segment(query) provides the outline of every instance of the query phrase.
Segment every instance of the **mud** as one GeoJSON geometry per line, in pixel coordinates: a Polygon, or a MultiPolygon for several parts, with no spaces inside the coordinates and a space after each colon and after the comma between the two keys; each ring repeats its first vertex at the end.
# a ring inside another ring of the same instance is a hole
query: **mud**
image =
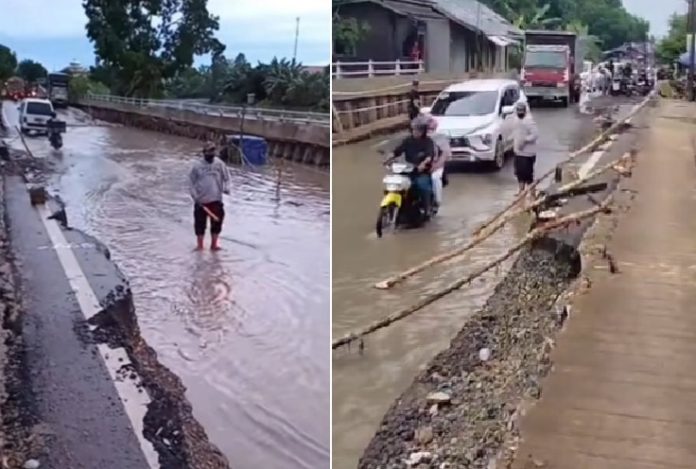
{"type": "Polygon", "coordinates": [[[408,460],[419,467],[445,468],[450,467],[485,468],[507,437],[507,431],[517,409],[517,401],[524,396],[538,398],[541,392],[540,381],[550,368],[548,357],[549,345],[548,340],[562,325],[561,317],[554,308],[557,297],[567,288],[578,273],[580,268],[578,254],[573,247],[548,240],[539,243],[522,253],[486,304],[464,327],[452,341],[449,349],[437,355],[406,392],[392,405],[359,462],[358,468],[396,468],[409,467],[408,460]],[[435,392],[445,392],[447,402],[437,405],[428,396],[435,392]],[[491,351],[491,358],[483,363],[478,353],[485,348],[491,351]]]}
{"type": "MultiPolygon", "coordinates": [[[[411,467],[426,468],[492,468],[505,448],[505,459],[514,452],[515,441],[519,436],[517,420],[524,404],[538,400],[542,393],[542,381],[551,369],[550,353],[555,338],[568,316],[567,298],[571,286],[581,284],[578,280],[582,267],[581,252],[584,236],[592,222],[588,221],[566,230],[559,230],[522,251],[507,274],[481,309],[474,314],[452,341],[449,348],[436,356],[389,409],[357,465],[361,469],[375,468],[390,469],[411,467]]],[[[637,132],[630,132],[627,137],[619,137],[608,153],[607,158],[615,158],[637,145],[637,132]]],[[[616,190],[618,178],[614,173],[600,178],[606,185],[605,195],[616,190]]],[[[592,202],[579,197],[569,203],[565,210],[586,209],[592,202]]],[[[644,124],[645,116],[637,117],[634,123],[638,129],[644,124]]]]}
{"type": "MultiPolygon", "coordinates": [[[[209,440],[203,428],[192,415],[192,408],[185,395],[185,388],[180,379],[158,361],[157,354],[141,337],[128,280],[114,264],[118,283],[102,302],[103,310],[90,320],[76,323],[75,332],[85,343],[106,344],[112,348],[124,348],[131,364],[120,369],[121,378],[140,381],[143,392],[147,392],[151,400],[144,420],[144,434],[157,451],[161,467],[169,469],[199,468],[204,469],[224,469],[230,467],[226,458],[209,440]]],[[[54,436],[42,423],[35,402],[31,383],[32,371],[26,362],[26,352],[22,336],[22,299],[18,270],[22,265],[15,266],[7,229],[4,200],[4,176],[21,175],[27,183],[41,185],[53,167],[49,160],[28,158],[20,152],[11,151],[9,160],[0,162],[0,268],[0,299],[3,305],[3,327],[0,331],[0,360],[4,376],[0,376],[0,414],[2,421],[0,440],[3,450],[3,467],[21,467],[29,457],[50,460],[45,442],[54,436]]],[[[60,221],[68,238],[77,237],[95,244],[98,252],[107,259],[111,258],[109,249],[95,238],[69,227],[68,218],[60,198],[49,196],[48,204],[54,212],[52,217],[60,221]]]]}
{"type": "Polygon", "coordinates": [[[0,331],[0,448],[2,448],[2,467],[14,468],[21,467],[30,457],[39,453],[43,442],[44,430],[35,415],[31,389],[25,384],[29,382],[30,370],[24,365],[25,352],[21,332],[22,308],[20,285],[18,281],[17,266],[11,249],[7,228],[4,200],[4,184],[2,176],[9,174],[32,174],[44,169],[43,163],[24,158],[19,154],[8,151],[8,158],[0,162],[0,304],[2,304],[2,327],[0,331]]]}

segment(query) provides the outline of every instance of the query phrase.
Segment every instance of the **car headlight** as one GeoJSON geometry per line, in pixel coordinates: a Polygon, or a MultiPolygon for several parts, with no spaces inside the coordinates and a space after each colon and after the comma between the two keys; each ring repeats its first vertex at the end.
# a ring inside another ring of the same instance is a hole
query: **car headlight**
{"type": "Polygon", "coordinates": [[[491,147],[493,143],[494,139],[493,134],[489,133],[482,133],[476,134],[470,136],[472,143],[477,143],[479,142],[486,147],[491,147]]]}

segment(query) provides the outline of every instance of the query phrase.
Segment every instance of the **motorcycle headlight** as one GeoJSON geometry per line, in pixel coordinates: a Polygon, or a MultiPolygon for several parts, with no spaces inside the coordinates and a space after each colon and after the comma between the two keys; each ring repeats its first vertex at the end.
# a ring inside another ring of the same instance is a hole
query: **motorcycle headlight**
{"type": "Polygon", "coordinates": [[[397,183],[386,183],[385,186],[386,190],[390,192],[397,192],[401,191],[401,184],[397,183]]]}

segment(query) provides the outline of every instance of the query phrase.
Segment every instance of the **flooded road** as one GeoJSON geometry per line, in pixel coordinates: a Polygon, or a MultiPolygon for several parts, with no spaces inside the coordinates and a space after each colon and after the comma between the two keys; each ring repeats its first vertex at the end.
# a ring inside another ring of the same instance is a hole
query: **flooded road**
{"type": "MultiPolygon", "coordinates": [[[[232,194],[225,199],[227,217],[221,237],[222,252],[193,252],[192,206],[186,184],[188,172],[201,142],[122,127],[70,127],[61,152],[51,150],[45,138],[26,139],[34,156],[56,159],[60,170],[50,184],[66,203],[69,223],[97,237],[109,247],[114,259],[130,280],[142,336],[157,352],[161,361],[182,379],[196,419],[204,426],[212,442],[225,453],[233,468],[324,468],[329,466],[330,363],[329,358],[329,175],[313,169],[286,164],[279,190],[275,170],[231,168],[232,194]]],[[[70,110],[63,114],[69,125],[89,121],[82,113],[70,110]]],[[[16,119],[16,107],[6,104],[3,109],[10,123],[16,119]]],[[[21,149],[21,141],[13,140],[12,145],[21,149]]]]}
{"type": "MultiPolygon", "coordinates": [[[[417,301],[421,295],[434,291],[482,266],[527,232],[527,220],[518,220],[464,257],[426,271],[388,291],[372,289],[374,283],[436,255],[463,244],[478,225],[503,208],[514,198],[517,188],[511,159],[499,173],[472,168],[450,174],[450,185],[444,190],[444,204],[435,220],[423,229],[404,231],[379,239],[372,233],[381,196],[381,180],[383,173],[376,150],[384,142],[382,138],[334,149],[332,164],[334,173],[332,200],[333,266],[333,336],[337,337],[417,301]]],[[[444,349],[469,316],[483,304],[506,269],[491,272],[467,287],[448,296],[405,320],[373,334],[366,339],[364,354],[360,356],[356,350],[340,349],[333,354],[333,468],[338,469],[353,469],[389,405],[410,383],[415,375],[435,354],[444,349]]],[[[541,174],[567,158],[568,153],[586,143],[595,129],[590,116],[580,114],[576,108],[534,108],[533,113],[540,130],[539,154],[536,167],[537,174],[541,174]]]]}

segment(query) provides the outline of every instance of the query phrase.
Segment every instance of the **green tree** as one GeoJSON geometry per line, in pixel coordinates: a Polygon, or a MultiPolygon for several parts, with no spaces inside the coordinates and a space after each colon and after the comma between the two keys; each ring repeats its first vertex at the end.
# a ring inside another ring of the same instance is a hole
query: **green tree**
{"type": "Polygon", "coordinates": [[[687,29],[687,14],[675,14],[670,17],[669,24],[668,34],[657,43],[656,52],[659,59],[664,63],[671,64],[678,60],[679,56],[686,51],[687,29]]]}
{"type": "Polygon", "coordinates": [[[370,29],[369,25],[363,21],[359,21],[354,18],[340,16],[340,8],[344,3],[349,3],[344,0],[332,0],[333,15],[332,20],[332,31],[333,51],[337,54],[355,55],[358,44],[363,40],[370,29]]]}
{"type": "Polygon", "coordinates": [[[34,83],[39,79],[46,77],[48,73],[42,64],[28,59],[20,61],[17,67],[17,74],[26,81],[30,83],[34,83]]]}
{"type": "Polygon", "coordinates": [[[15,53],[10,49],[4,45],[0,44],[0,81],[4,81],[13,76],[15,72],[17,65],[17,59],[15,53]]]}
{"type": "Polygon", "coordinates": [[[597,44],[601,44],[606,49],[614,48],[626,42],[646,40],[649,27],[648,22],[627,12],[623,6],[621,0],[483,0],[484,3],[522,29],[559,29],[565,26],[576,22],[587,26],[587,32],[589,36],[595,36],[598,40],[597,44]]]}
{"type": "Polygon", "coordinates": [[[85,96],[89,93],[96,94],[108,94],[109,90],[107,86],[84,75],[72,76],[68,86],[68,98],[71,103],[75,103],[85,96]]]}
{"type": "Polygon", "coordinates": [[[87,35],[94,45],[96,54],[102,65],[112,70],[115,79],[113,85],[119,93],[143,97],[156,95],[162,92],[165,81],[192,66],[194,57],[208,53],[220,53],[225,47],[213,36],[219,28],[219,20],[207,11],[207,0],[82,0],[87,19],[87,35]]]}

